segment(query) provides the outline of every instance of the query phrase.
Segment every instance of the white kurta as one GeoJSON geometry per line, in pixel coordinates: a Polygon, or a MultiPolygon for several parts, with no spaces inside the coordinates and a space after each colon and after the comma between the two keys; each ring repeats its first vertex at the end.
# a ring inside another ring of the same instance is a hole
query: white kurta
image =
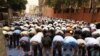
{"type": "Polygon", "coordinates": [[[39,43],[41,43],[42,37],[43,37],[43,33],[41,32],[38,33],[30,39],[30,42],[35,41],[39,43]]]}
{"type": "Polygon", "coordinates": [[[64,41],[63,37],[59,35],[57,35],[53,38],[53,42],[56,41],[64,41]]]}
{"type": "Polygon", "coordinates": [[[86,39],[85,37],[86,45],[87,46],[92,46],[96,44],[98,45],[99,43],[95,38],[91,37],[87,37],[86,39]]]}

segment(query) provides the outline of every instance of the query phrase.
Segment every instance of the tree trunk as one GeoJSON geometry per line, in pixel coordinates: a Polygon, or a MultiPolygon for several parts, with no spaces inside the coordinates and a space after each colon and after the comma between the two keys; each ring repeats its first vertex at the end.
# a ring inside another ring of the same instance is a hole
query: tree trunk
{"type": "Polygon", "coordinates": [[[8,8],[8,20],[7,21],[9,26],[12,21],[12,9],[10,8],[8,8]]]}
{"type": "Polygon", "coordinates": [[[5,43],[6,45],[4,37],[2,33],[2,29],[0,27],[0,56],[7,56],[6,49],[5,43]]]}

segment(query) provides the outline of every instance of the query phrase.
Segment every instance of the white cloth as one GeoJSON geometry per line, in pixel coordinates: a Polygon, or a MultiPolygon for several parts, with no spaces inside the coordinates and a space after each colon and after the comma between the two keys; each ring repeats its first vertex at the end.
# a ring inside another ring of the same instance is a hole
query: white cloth
{"type": "Polygon", "coordinates": [[[29,42],[29,37],[25,36],[24,36],[18,41],[24,41],[29,42]]]}
{"type": "Polygon", "coordinates": [[[84,28],[83,27],[82,32],[86,31],[90,31],[90,29],[88,28],[84,28]]]}
{"type": "Polygon", "coordinates": [[[60,34],[64,34],[65,33],[61,30],[56,30],[55,34],[62,33],[60,34]]]}
{"type": "Polygon", "coordinates": [[[77,43],[80,44],[85,44],[86,46],[86,44],[85,40],[81,39],[77,39],[77,43]]]}
{"type": "Polygon", "coordinates": [[[6,26],[5,26],[1,29],[8,31],[10,30],[10,27],[6,26]]]}
{"type": "Polygon", "coordinates": [[[9,35],[13,35],[13,32],[11,31],[8,32],[9,35]]]}
{"type": "Polygon", "coordinates": [[[56,35],[55,37],[54,35],[53,42],[58,41],[64,41],[63,37],[59,35],[56,35]]]}
{"type": "Polygon", "coordinates": [[[4,34],[8,34],[8,32],[4,30],[1,32],[4,34]]]}
{"type": "Polygon", "coordinates": [[[100,45],[100,37],[97,37],[97,41],[99,42],[99,47],[100,45]]]}
{"type": "Polygon", "coordinates": [[[91,25],[90,23],[90,27],[96,27],[96,25],[92,23],[91,25]]]}
{"type": "Polygon", "coordinates": [[[85,37],[86,45],[87,46],[92,46],[96,44],[99,45],[99,43],[95,38],[91,37],[87,37],[86,39],[85,37]]]}
{"type": "Polygon", "coordinates": [[[38,33],[30,39],[30,42],[35,41],[39,43],[41,43],[42,37],[43,37],[43,33],[41,32],[38,33]]]}

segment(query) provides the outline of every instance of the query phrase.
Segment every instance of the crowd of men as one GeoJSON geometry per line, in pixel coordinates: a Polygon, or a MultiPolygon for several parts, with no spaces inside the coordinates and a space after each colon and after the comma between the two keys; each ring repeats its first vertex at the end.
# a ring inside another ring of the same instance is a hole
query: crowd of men
{"type": "Polygon", "coordinates": [[[30,16],[26,17],[22,17],[19,21],[15,21],[9,26],[4,26],[3,29],[3,33],[7,42],[9,46],[9,48],[17,48],[15,47],[20,48],[20,46],[24,53],[24,56],[26,55],[27,56],[38,56],[36,55],[41,56],[48,56],[46,55],[53,56],[100,56],[100,29],[97,29],[95,24],[82,21],[76,21],[68,19],[57,18],[53,18],[41,16],[30,16]]]}

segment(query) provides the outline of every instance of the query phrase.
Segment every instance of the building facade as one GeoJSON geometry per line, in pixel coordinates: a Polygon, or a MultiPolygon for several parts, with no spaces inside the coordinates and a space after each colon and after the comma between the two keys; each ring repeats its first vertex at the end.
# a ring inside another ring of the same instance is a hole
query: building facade
{"type": "MultiPolygon", "coordinates": [[[[81,20],[89,22],[100,22],[100,3],[94,3],[94,0],[90,0],[82,6],[85,6],[79,9],[74,11],[73,9],[73,11],[69,13],[70,12],[59,12],[61,13],[54,12],[56,11],[52,8],[47,6],[43,6],[42,13],[44,16],[55,17],[63,18],[68,19],[78,20],[81,21],[81,20]],[[90,9],[93,8],[93,10],[90,9]],[[95,9],[95,10],[94,11],[94,9],[95,9]]],[[[70,9],[69,8],[69,10],[70,10],[70,9]]]]}

